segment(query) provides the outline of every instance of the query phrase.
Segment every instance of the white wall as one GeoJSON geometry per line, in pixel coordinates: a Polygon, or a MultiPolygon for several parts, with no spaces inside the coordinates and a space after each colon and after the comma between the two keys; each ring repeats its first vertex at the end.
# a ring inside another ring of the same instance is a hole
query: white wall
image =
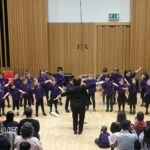
{"type": "MultiPolygon", "coordinates": [[[[107,22],[109,21],[108,16],[109,13],[118,13],[120,14],[120,18],[119,22],[130,22],[130,0],[82,0],[82,7],[83,21],[86,22],[107,22]]],[[[80,22],[80,0],[48,0],[48,22],[80,22]]]]}

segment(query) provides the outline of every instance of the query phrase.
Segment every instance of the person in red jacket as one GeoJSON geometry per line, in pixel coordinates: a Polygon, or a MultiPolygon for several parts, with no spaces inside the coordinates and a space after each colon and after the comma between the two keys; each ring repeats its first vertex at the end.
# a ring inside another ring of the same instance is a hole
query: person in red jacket
{"type": "Polygon", "coordinates": [[[136,121],[133,126],[138,135],[143,131],[144,131],[144,130],[146,126],[146,122],[144,122],[144,113],[142,112],[138,112],[136,117],[136,121]]]}

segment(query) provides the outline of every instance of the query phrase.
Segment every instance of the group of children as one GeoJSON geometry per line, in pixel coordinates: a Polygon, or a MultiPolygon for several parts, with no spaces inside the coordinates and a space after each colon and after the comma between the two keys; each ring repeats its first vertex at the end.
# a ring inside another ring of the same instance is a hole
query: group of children
{"type": "MultiPolygon", "coordinates": [[[[8,96],[11,94],[13,102],[13,111],[17,110],[16,115],[19,115],[19,107],[22,106],[24,100],[24,110],[28,104],[30,106],[34,104],[34,100],[36,100],[36,116],[38,116],[38,109],[40,105],[44,116],[46,116],[45,112],[44,107],[43,97],[46,95],[47,103],[50,107],[50,114],[52,111],[52,107],[54,103],[56,113],[59,114],[57,107],[58,102],[61,106],[62,104],[61,97],[61,93],[64,92],[64,89],[70,89],[73,85],[73,79],[71,78],[66,88],[64,88],[65,78],[62,67],[57,67],[57,74],[50,73],[43,69],[40,70],[40,75],[37,79],[32,77],[29,72],[26,72],[24,77],[20,78],[18,73],[15,73],[14,77],[13,82],[9,83],[8,79],[4,77],[3,73],[0,73],[0,116],[5,115],[5,99],[7,99],[8,107],[10,107],[9,98],[8,96]],[[47,75],[54,76],[52,78],[47,75]]],[[[106,112],[110,111],[111,113],[113,110],[113,106],[116,102],[117,98],[119,112],[120,111],[125,111],[125,105],[127,101],[130,108],[130,114],[136,114],[137,95],[140,91],[141,94],[142,102],[141,106],[146,106],[146,114],[148,114],[148,109],[150,102],[150,81],[148,73],[142,73],[140,81],[136,78],[136,74],[142,69],[141,67],[133,73],[131,70],[125,70],[124,75],[121,74],[118,67],[114,67],[113,73],[109,74],[107,67],[103,69],[103,74],[94,79],[92,75],[88,75],[87,79],[82,82],[88,85],[98,82],[96,81],[102,81],[100,82],[102,89],[102,94],[103,104],[106,104],[106,112]]],[[[96,111],[95,101],[95,97],[96,87],[93,87],[87,91],[88,96],[90,101],[87,104],[87,109],[88,109],[92,99],[93,111],[96,111]]],[[[70,98],[69,94],[66,98],[66,102],[65,107],[66,112],[69,112],[69,104],[70,98]]]]}

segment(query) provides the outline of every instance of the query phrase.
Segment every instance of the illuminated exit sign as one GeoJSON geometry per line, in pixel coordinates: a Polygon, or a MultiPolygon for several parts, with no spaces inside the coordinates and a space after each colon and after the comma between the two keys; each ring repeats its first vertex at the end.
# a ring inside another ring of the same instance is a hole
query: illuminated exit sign
{"type": "Polygon", "coordinates": [[[109,13],[109,19],[112,20],[119,20],[120,17],[119,13],[109,13]]]}

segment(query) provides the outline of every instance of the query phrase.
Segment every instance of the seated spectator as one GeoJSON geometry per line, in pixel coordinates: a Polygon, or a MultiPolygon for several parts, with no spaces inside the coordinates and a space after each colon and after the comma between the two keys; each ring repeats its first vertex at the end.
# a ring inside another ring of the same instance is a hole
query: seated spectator
{"type": "Polygon", "coordinates": [[[144,129],[144,133],[143,131],[139,136],[139,141],[141,144],[141,150],[150,150],[150,126],[148,126],[144,129]]]}
{"type": "Polygon", "coordinates": [[[18,132],[18,122],[14,121],[14,113],[12,111],[8,111],[10,112],[7,112],[6,116],[6,120],[3,122],[1,128],[2,126],[2,130],[3,134],[5,132],[13,132],[17,134],[18,132]]]}
{"type": "Polygon", "coordinates": [[[137,114],[136,121],[133,126],[138,135],[143,131],[144,131],[145,127],[146,127],[146,123],[144,121],[144,113],[142,112],[138,112],[137,114]]]}
{"type": "Polygon", "coordinates": [[[109,148],[110,147],[109,143],[108,138],[110,135],[107,131],[107,126],[102,126],[101,131],[101,132],[98,139],[95,140],[95,143],[101,148],[109,148]]]}
{"type": "Polygon", "coordinates": [[[111,124],[110,131],[113,133],[107,138],[109,139],[109,143],[111,148],[111,150],[114,150],[116,146],[116,138],[114,134],[114,133],[119,132],[121,131],[120,124],[118,122],[114,122],[111,124]]]}
{"type": "Polygon", "coordinates": [[[24,112],[26,116],[26,118],[20,121],[19,126],[18,132],[19,136],[21,133],[20,133],[22,125],[26,122],[29,122],[33,125],[34,129],[34,135],[33,136],[38,138],[39,139],[40,139],[39,135],[40,125],[38,120],[32,119],[32,115],[33,111],[31,107],[27,107],[27,109],[26,107],[24,112]]]}
{"type": "Polygon", "coordinates": [[[138,138],[137,134],[136,134],[135,130],[131,129],[131,125],[130,121],[126,120],[122,122],[122,131],[115,133],[115,135],[117,143],[117,149],[120,150],[134,150],[134,144],[135,142],[138,138]],[[130,131],[133,133],[128,132],[130,131]]]}
{"type": "Polygon", "coordinates": [[[22,142],[20,145],[20,150],[30,150],[31,146],[30,143],[26,142],[22,142]]]}
{"type": "Polygon", "coordinates": [[[126,121],[126,116],[125,112],[118,112],[117,117],[117,121],[120,125],[120,128],[122,123],[125,119],[126,121]]]}
{"type": "Polygon", "coordinates": [[[0,150],[10,150],[10,144],[6,137],[4,137],[4,136],[0,134],[0,150]]]}
{"type": "Polygon", "coordinates": [[[30,143],[31,147],[31,150],[41,150],[43,149],[41,144],[39,140],[35,137],[33,137],[34,133],[34,126],[33,128],[32,123],[26,122],[25,122],[22,127],[21,130],[21,136],[18,136],[15,141],[14,144],[15,148],[17,148],[17,150],[20,150],[20,145],[22,142],[26,142],[30,143]]]}

